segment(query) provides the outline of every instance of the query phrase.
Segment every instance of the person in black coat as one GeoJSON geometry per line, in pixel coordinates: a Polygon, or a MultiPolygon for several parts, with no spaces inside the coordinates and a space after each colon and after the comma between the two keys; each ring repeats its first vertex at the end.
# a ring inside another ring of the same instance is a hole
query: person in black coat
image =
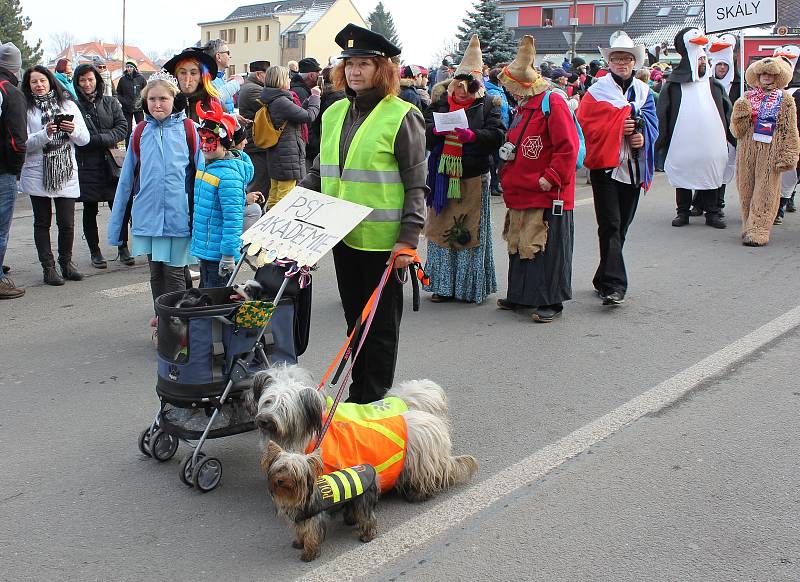
{"type": "MultiPolygon", "coordinates": [[[[127,123],[122,108],[115,98],[104,95],[104,82],[100,73],[93,65],[83,64],[77,67],[73,76],[73,82],[78,98],[77,104],[83,116],[91,138],[87,145],[76,147],[76,154],[80,192],[80,199],[83,203],[83,230],[90,251],[93,267],[100,269],[107,268],[107,263],[100,250],[97,220],[99,202],[106,202],[112,208],[119,174],[109,149],[115,149],[120,141],[126,137],[127,123]]],[[[120,260],[125,264],[130,264],[133,260],[127,248],[127,228],[123,228],[122,244],[119,248],[120,260]]]]}
{"type": "Polygon", "coordinates": [[[336,89],[331,81],[331,76],[332,67],[326,67],[321,74],[324,80],[324,84],[322,91],[319,114],[309,128],[309,140],[306,146],[306,168],[310,169],[317,155],[319,154],[321,141],[321,124],[322,116],[329,106],[342,99],[346,98],[345,92],[336,89]]]}
{"type": "Polygon", "coordinates": [[[135,62],[128,60],[125,64],[124,73],[119,80],[117,84],[117,98],[120,104],[127,123],[126,146],[127,147],[133,127],[132,116],[137,124],[144,120],[143,105],[141,97],[141,93],[146,84],[146,79],[139,73],[135,62]]]}

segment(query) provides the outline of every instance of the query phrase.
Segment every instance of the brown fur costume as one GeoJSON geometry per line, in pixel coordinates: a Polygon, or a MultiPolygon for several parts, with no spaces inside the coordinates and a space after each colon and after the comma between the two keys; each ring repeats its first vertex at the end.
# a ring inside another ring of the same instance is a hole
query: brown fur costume
{"type": "MultiPolygon", "coordinates": [[[[790,94],[784,90],[772,141],[765,143],[753,140],[754,129],[753,110],[748,97],[749,91],[735,102],[731,122],[731,131],[738,141],[736,166],[737,170],[737,181],[742,213],[742,232],[743,244],[750,246],[763,246],[768,244],[771,229],[780,204],[780,185],[781,173],[796,166],[800,152],[800,139],[797,128],[797,114],[794,102],[790,94]]],[[[768,57],[752,63],[746,71],[746,82],[752,87],[759,87],[766,91],[776,88],[783,90],[792,78],[792,72],[787,64],[779,58],[768,57]],[[763,72],[775,75],[774,85],[762,87],[758,78],[763,72]]]]}

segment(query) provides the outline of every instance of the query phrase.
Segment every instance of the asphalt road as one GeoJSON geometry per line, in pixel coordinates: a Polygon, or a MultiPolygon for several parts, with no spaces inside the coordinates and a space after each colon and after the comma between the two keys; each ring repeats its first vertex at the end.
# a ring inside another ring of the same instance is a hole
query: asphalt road
{"type": "MultiPolygon", "coordinates": [[[[496,310],[493,296],[481,305],[423,303],[421,313],[405,312],[397,379],[429,377],[444,385],[449,397],[455,451],[474,454],[482,465],[474,483],[422,504],[409,504],[390,494],[380,502],[378,539],[362,546],[351,529],[333,525],[318,562],[302,564],[286,527],[275,518],[258,466],[258,440],[250,433],[211,442],[206,449],[223,460],[222,486],[205,496],[181,484],[176,476],[185,445],[172,461],[160,465],[137,452],[136,438],[157,410],[154,355],[147,325],[151,312],[146,266],[113,268],[59,288],[42,286],[31,237],[31,214],[21,205],[14,221],[8,259],[16,281],[29,287],[24,299],[0,303],[0,394],[0,580],[238,580],[345,579],[353,575],[369,580],[800,580],[797,424],[800,393],[795,377],[800,311],[796,311],[800,215],[789,215],[784,225],[774,228],[771,245],[756,250],[741,246],[735,196],[728,202],[729,229],[708,229],[699,218],[683,229],[672,228],[674,193],[660,174],[655,187],[642,201],[625,250],[631,284],[627,304],[617,309],[602,308],[590,285],[598,254],[592,205],[584,202],[575,211],[574,298],[556,323],[538,326],[524,315],[496,310]],[[627,419],[560,454],[586,428],[666,381],[679,400],[627,419]],[[741,339],[786,314],[776,332],[745,341],[741,339]],[[524,473],[542,453],[559,459],[538,472],[524,473]],[[482,506],[492,489],[508,492],[482,506]],[[505,489],[497,484],[504,478],[515,483],[505,489]]],[[[311,344],[301,363],[319,377],[343,339],[344,325],[329,259],[316,272],[311,344]]],[[[506,273],[505,249],[498,235],[504,208],[497,198],[492,203],[497,268],[502,294],[506,273]]],[[[75,241],[79,267],[92,271],[83,242],[75,241]]],[[[591,198],[589,189],[580,189],[578,199],[591,198]]]]}

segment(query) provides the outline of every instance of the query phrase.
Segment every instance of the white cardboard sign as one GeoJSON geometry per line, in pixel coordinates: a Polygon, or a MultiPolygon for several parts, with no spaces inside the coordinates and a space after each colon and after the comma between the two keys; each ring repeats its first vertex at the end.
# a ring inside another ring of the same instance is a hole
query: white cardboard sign
{"type": "Polygon", "coordinates": [[[776,23],[777,9],[777,0],[705,0],[704,4],[705,24],[705,33],[713,33],[772,24],[776,23]]]}
{"type": "Polygon", "coordinates": [[[328,252],[371,212],[371,208],[333,197],[297,186],[275,205],[241,236],[243,243],[250,245],[246,253],[251,257],[258,255],[255,264],[259,267],[280,258],[295,260],[301,266],[312,266],[328,252]]]}

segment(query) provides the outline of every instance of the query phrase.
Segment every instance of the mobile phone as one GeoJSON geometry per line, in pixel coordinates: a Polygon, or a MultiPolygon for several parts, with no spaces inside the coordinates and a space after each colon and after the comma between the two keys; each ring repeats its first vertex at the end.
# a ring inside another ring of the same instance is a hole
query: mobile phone
{"type": "Polygon", "coordinates": [[[320,74],[317,79],[317,87],[323,90],[325,81],[322,75],[323,74],[320,74]]]}

